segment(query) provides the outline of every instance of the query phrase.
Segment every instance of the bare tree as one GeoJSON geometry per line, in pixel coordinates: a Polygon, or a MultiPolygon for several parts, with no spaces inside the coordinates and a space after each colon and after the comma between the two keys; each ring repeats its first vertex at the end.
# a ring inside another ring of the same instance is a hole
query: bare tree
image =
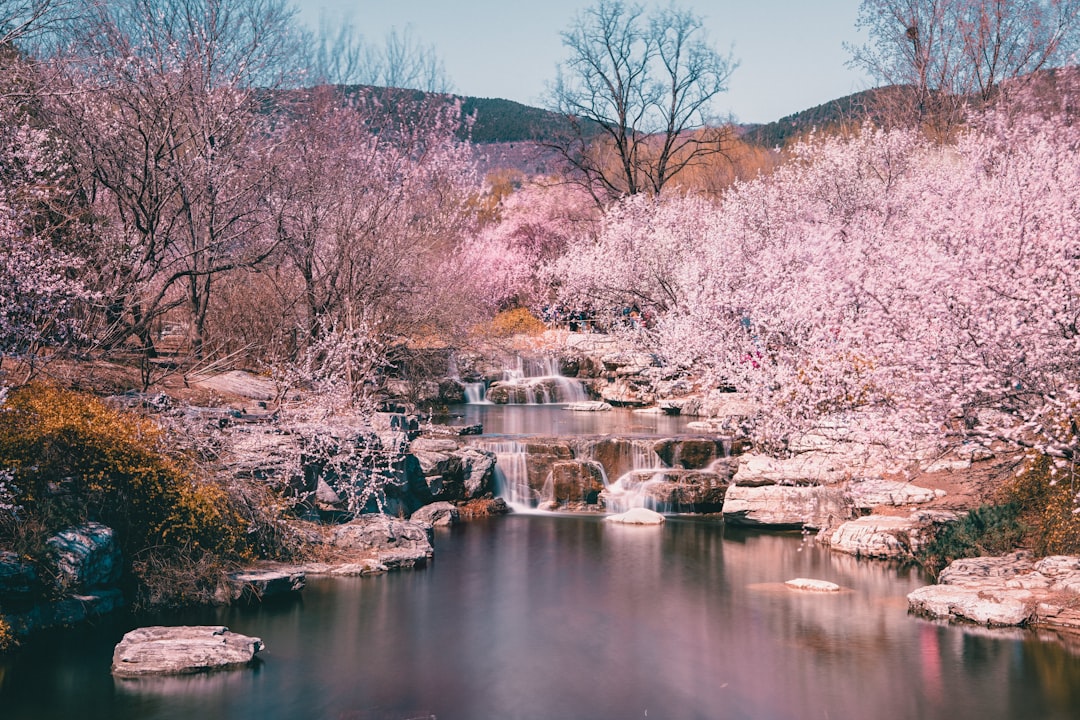
{"type": "Polygon", "coordinates": [[[724,90],[737,64],[730,53],[724,56],[707,43],[701,17],[673,5],[646,15],[644,8],[614,0],[601,0],[584,12],[561,38],[571,57],[561,67],[551,95],[551,107],[568,118],[570,131],[549,145],[562,156],[579,182],[585,185],[599,202],[642,192],[659,194],[667,183],[682,170],[724,150],[727,129],[709,122],[712,102],[724,90]]]}
{"type": "Polygon", "coordinates": [[[258,262],[267,256],[274,233],[262,230],[269,221],[265,199],[272,177],[261,103],[267,86],[280,82],[289,45],[291,9],[281,0],[126,0],[89,4],[80,25],[69,30],[66,53],[56,61],[63,69],[62,82],[48,100],[52,119],[67,141],[90,211],[90,226],[97,240],[96,259],[105,320],[104,344],[111,347],[135,336],[148,357],[155,353],[151,327],[173,307],[188,307],[192,348],[201,356],[205,320],[214,278],[226,271],[258,262]]]}
{"type": "Polygon", "coordinates": [[[319,30],[314,33],[306,33],[304,45],[307,49],[304,59],[310,84],[366,85],[417,90],[436,93],[451,93],[452,84],[434,45],[425,45],[414,35],[411,25],[399,32],[395,27],[387,33],[381,44],[366,41],[348,16],[332,21],[325,15],[320,19],[319,30]]]}
{"type": "Polygon", "coordinates": [[[889,94],[890,100],[904,99],[906,105],[893,109],[900,122],[931,123],[944,128],[956,123],[969,101],[990,101],[1000,89],[1002,82],[1066,62],[1076,52],[1080,38],[1080,0],[863,0],[857,25],[867,31],[871,42],[860,46],[848,45],[852,66],[860,68],[882,85],[910,86],[912,92],[889,94]]]}

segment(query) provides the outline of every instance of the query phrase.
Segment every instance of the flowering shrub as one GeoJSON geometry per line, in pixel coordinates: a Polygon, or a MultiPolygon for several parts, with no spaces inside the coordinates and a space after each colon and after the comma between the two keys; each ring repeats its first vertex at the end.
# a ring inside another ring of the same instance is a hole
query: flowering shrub
{"type": "Polygon", "coordinates": [[[88,520],[100,521],[114,529],[127,562],[147,548],[170,548],[194,558],[210,555],[228,560],[246,555],[245,527],[226,490],[216,483],[197,479],[182,459],[169,456],[167,439],[159,428],[146,418],[112,409],[94,397],[45,385],[32,385],[12,390],[0,410],[0,466],[6,466],[18,489],[8,503],[20,506],[28,522],[15,524],[17,528],[0,525],[0,542],[20,543],[39,551],[45,536],[67,526],[88,520]],[[12,537],[19,529],[40,533],[39,537],[12,537]]]}

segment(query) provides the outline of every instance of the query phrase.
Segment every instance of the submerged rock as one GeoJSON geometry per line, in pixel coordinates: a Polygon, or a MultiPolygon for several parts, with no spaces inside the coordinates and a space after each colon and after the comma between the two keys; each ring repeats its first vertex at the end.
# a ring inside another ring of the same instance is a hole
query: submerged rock
{"type": "Polygon", "coordinates": [[[799,590],[815,592],[839,592],[842,588],[834,583],[822,580],[805,578],[796,578],[785,582],[785,586],[795,590],[799,590]]]}
{"type": "Polygon", "coordinates": [[[635,525],[659,525],[667,521],[662,514],[643,508],[635,508],[626,512],[607,516],[605,520],[613,523],[635,525]]]}
{"type": "Polygon", "coordinates": [[[133,677],[162,674],[187,674],[248,665],[264,646],[261,639],[233,633],[223,626],[181,626],[175,627],[154,626],[137,629],[127,633],[113,652],[112,674],[121,677],[133,677]]]}

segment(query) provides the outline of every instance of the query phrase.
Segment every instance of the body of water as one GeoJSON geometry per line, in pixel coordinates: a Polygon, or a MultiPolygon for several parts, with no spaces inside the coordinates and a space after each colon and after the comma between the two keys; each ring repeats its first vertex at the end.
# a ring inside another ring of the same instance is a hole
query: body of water
{"type": "Polygon", "coordinates": [[[131,619],[49,636],[0,664],[0,717],[9,720],[239,719],[448,720],[698,718],[797,719],[1080,718],[1080,659],[1060,643],[1041,641],[1031,633],[944,626],[907,615],[905,594],[926,581],[915,571],[829,552],[794,534],[768,534],[737,530],[703,520],[674,519],[659,527],[622,527],[592,517],[512,516],[468,524],[437,534],[435,563],[425,569],[370,578],[312,580],[299,600],[256,607],[204,609],[152,620],[178,624],[225,624],[235,631],[261,637],[267,643],[258,667],[189,677],[115,681],[109,675],[110,652],[131,619]],[[821,578],[845,587],[838,595],[790,591],[782,582],[797,577],[821,578]]]}
{"type": "Polygon", "coordinates": [[[649,436],[669,437],[696,433],[687,430],[687,423],[698,418],[634,412],[630,409],[622,408],[599,412],[577,412],[569,410],[563,405],[506,405],[475,404],[453,406],[451,410],[454,415],[453,425],[469,425],[482,424],[484,435],[505,435],[509,436],[528,435],[561,436],[613,434],[622,437],[649,436]]]}

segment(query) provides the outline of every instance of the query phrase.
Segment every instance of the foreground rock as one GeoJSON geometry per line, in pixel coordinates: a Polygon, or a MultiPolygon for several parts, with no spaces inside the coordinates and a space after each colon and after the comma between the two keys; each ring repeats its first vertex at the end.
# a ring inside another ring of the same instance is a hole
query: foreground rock
{"type": "Polygon", "coordinates": [[[992,626],[1037,625],[1075,629],[1080,629],[1080,558],[1072,556],[1051,556],[1035,562],[1028,553],[1019,552],[1001,557],[984,557],[956,560],[941,573],[938,584],[917,589],[908,595],[909,607],[912,612],[928,616],[992,626]]]}
{"type": "Polygon", "coordinates": [[[255,654],[265,647],[260,639],[233,633],[223,626],[186,626],[172,627],[154,626],[134,630],[126,634],[113,652],[112,673],[119,677],[132,677],[167,674],[186,674],[246,666],[254,660],[255,654]]]}
{"type": "Polygon", "coordinates": [[[636,525],[658,525],[663,524],[666,520],[663,515],[654,511],[643,508],[635,508],[626,512],[608,516],[604,519],[608,522],[619,524],[636,525]]]}

